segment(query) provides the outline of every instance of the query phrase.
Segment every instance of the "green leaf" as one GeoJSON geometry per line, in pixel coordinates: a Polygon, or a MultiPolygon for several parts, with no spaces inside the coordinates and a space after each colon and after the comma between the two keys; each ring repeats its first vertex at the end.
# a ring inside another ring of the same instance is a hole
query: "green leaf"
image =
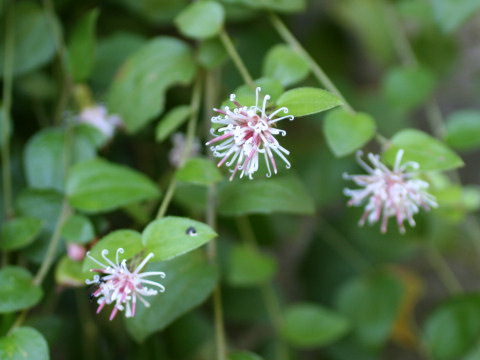
{"type": "Polygon", "coordinates": [[[64,188],[65,175],[67,167],[66,160],[66,145],[73,147],[69,153],[70,160],[70,164],[72,164],[93,158],[96,154],[95,147],[90,138],[84,133],[72,131],[74,135],[67,135],[62,129],[56,128],[49,128],[36,133],[27,143],[24,154],[24,164],[27,181],[31,187],[43,189],[47,188],[56,189],[62,191],[64,188]]]}
{"type": "Polygon", "coordinates": [[[306,78],[310,71],[309,65],[305,58],[295,51],[286,45],[281,44],[275,46],[269,50],[264,60],[263,67],[263,76],[270,78],[274,78],[280,81],[283,86],[286,87],[301,81],[306,78]]]}
{"type": "Polygon", "coordinates": [[[312,214],[315,210],[313,200],[299,179],[293,176],[279,177],[268,179],[260,179],[253,181],[245,181],[228,183],[220,189],[218,197],[219,201],[218,209],[221,214],[226,215],[262,214],[281,213],[304,214],[312,214]]]}
{"type": "Polygon", "coordinates": [[[82,266],[82,262],[74,261],[66,255],[59,260],[55,269],[55,279],[56,283],[62,286],[73,286],[78,287],[85,286],[85,280],[92,278],[91,274],[83,271],[82,266]]]}
{"type": "Polygon", "coordinates": [[[378,348],[387,340],[392,330],[392,327],[398,311],[403,294],[403,290],[402,283],[394,276],[385,272],[356,278],[346,283],[340,290],[337,303],[339,312],[348,317],[352,323],[355,337],[363,345],[370,348],[378,348]]]}
{"type": "Polygon", "coordinates": [[[76,208],[87,212],[94,213],[110,211],[131,203],[147,199],[154,199],[160,195],[158,188],[151,180],[141,173],[127,167],[114,164],[98,158],[76,164],[71,170],[67,180],[66,191],[71,205],[76,208]]]}
{"type": "Polygon", "coordinates": [[[263,360],[263,358],[253,353],[249,352],[239,351],[240,352],[235,352],[228,355],[228,360],[263,360]]]}
{"type": "Polygon", "coordinates": [[[166,260],[183,254],[191,251],[203,245],[218,235],[210,227],[203,223],[186,218],[178,217],[166,217],[152,222],[145,228],[142,234],[142,240],[143,244],[149,251],[155,253],[154,261],[166,260]]]}
{"type": "Polygon", "coordinates": [[[341,100],[333,94],[324,90],[316,88],[304,87],[302,88],[295,88],[284,93],[277,101],[277,106],[287,107],[290,114],[298,117],[318,113],[343,104],[341,100]]]}
{"type": "Polygon", "coordinates": [[[129,132],[135,132],[161,113],[164,109],[165,93],[168,88],[177,84],[188,84],[192,80],[196,70],[194,60],[189,46],[178,39],[167,37],[157,37],[150,41],[128,58],[117,74],[108,94],[108,108],[113,113],[120,114],[129,132]]]}
{"type": "Polygon", "coordinates": [[[40,332],[30,327],[17,327],[10,333],[0,339],[0,359],[5,360],[49,360],[49,351],[47,342],[40,332]]]}
{"type": "MultiPolygon", "coordinates": [[[[116,259],[117,250],[121,248],[124,251],[119,253],[120,262],[123,259],[129,259],[140,253],[144,250],[142,243],[142,237],[140,233],[132,230],[118,230],[113,232],[112,232],[104,237],[94,245],[90,251],[90,256],[104,264],[105,262],[102,255],[102,251],[106,250],[108,251],[107,256],[113,263],[116,259]]],[[[83,262],[83,266],[82,268],[85,273],[87,270],[98,268],[98,264],[88,257],[86,257],[83,262]]]]}
{"type": "Polygon", "coordinates": [[[474,293],[454,297],[441,304],[430,316],[426,321],[425,330],[427,343],[433,357],[438,360],[442,360],[457,359],[471,349],[477,344],[480,333],[480,294],[474,293]]]}
{"type": "Polygon", "coordinates": [[[287,13],[291,13],[304,11],[306,7],[306,0],[231,0],[231,2],[240,4],[244,5],[253,9],[263,9],[277,11],[287,13]]]}
{"type": "Polygon", "coordinates": [[[13,266],[5,266],[0,271],[0,313],[7,313],[14,312],[19,310],[31,308],[41,300],[43,293],[41,288],[37,285],[33,284],[31,275],[28,271],[21,267],[13,266]]]}
{"type": "Polygon", "coordinates": [[[41,231],[43,222],[40,219],[32,217],[19,217],[5,222],[1,228],[0,239],[0,249],[8,251],[21,249],[31,243],[41,231]]]}
{"type": "Polygon", "coordinates": [[[160,1],[156,0],[117,0],[116,2],[127,8],[131,13],[136,14],[153,24],[170,24],[175,15],[188,5],[189,1],[187,0],[164,0],[160,1]]]}
{"type": "Polygon", "coordinates": [[[404,149],[404,154],[402,162],[413,161],[419,163],[421,171],[440,170],[448,170],[460,167],[464,165],[462,159],[442,142],[419,130],[413,129],[404,129],[394,135],[391,140],[391,146],[384,154],[385,160],[392,165],[394,164],[396,155],[399,149],[404,149]]]}
{"type": "Polygon", "coordinates": [[[92,70],[94,64],[96,43],[95,34],[95,28],[99,13],[99,9],[93,9],[88,13],[75,25],[68,43],[68,58],[70,70],[74,81],[80,83],[86,80],[89,76],[92,70]]]}
{"type": "Polygon", "coordinates": [[[458,150],[472,150],[480,147],[480,111],[474,110],[461,110],[449,115],[446,121],[446,127],[447,131],[445,140],[449,145],[458,150]]]}
{"type": "Polygon", "coordinates": [[[324,124],[324,132],[326,137],[327,143],[334,154],[338,157],[344,156],[352,153],[361,148],[375,135],[376,125],[374,119],[369,115],[365,113],[357,113],[353,114],[342,108],[329,112],[326,116],[324,124]]]}
{"type": "Polygon", "coordinates": [[[197,2],[193,2],[178,14],[174,21],[180,32],[187,37],[198,40],[206,39],[218,35],[223,26],[225,16],[223,8],[220,3],[213,1],[201,1],[197,2]]]}
{"type": "Polygon", "coordinates": [[[243,287],[254,286],[264,284],[274,277],[276,269],[276,263],[275,258],[269,255],[260,253],[260,252],[250,248],[242,246],[235,246],[231,251],[226,275],[226,279],[229,285],[243,287]]]}
{"type": "Polygon", "coordinates": [[[88,218],[82,215],[77,215],[77,214],[69,217],[62,226],[61,233],[62,236],[66,241],[79,243],[86,244],[93,240],[95,236],[95,231],[92,224],[88,218]]]}
{"type": "Polygon", "coordinates": [[[439,26],[446,32],[452,32],[456,30],[467,20],[475,15],[480,9],[480,3],[476,0],[432,0],[435,17],[439,26]]]}
{"type": "Polygon", "coordinates": [[[350,329],[350,325],[347,319],[333,311],[315,304],[304,303],[300,303],[287,308],[285,312],[281,330],[283,336],[292,346],[304,349],[325,346],[337,341],[347,333],[350,329]]]}
{"type": "Polygon", "coordinates": [[[156,128],[156,140],[160,142],[165,140],[167,138],[186,121],[191,112],[189,105],[181,105],[174,108],[167,113],[159,122],[156,128]]]}
{"type": "Polygon", "coordinates": [[[432,71],[428,69],[419,67],[415,68],[409,68],[400,67],[390,70],[384,78],[383,89],[386,99],[391,105],[403,110],[411,110],[417,107],[426,101],[430,97],[434,90],[436,85],[436,79],[432,71]]]}
{"type": "Polygon", "coordinates": [[[149,308],[142,306],[137,306],[135,317],[126,319],[125,323],[130,334],[136,341],[141,342],[150,335],[164,329],[175,320],[190,310],[204,302],[211,293],[216,285],[218,280],[217,268],[205,259],[204,255],[197,251],[182,256],[169,261],[153,263],[148,266],[145,271],[165,271],[166,277],[162,282],[166,289],[165,292],[152,297],[147,298],[150,304],[149,308]]]}
{"type": "Polygon", "coordinates": [[[192,158],[187,161],[183,167],[176,172],[175,177],[179,180],[188,183],[208,186],[217,182],[223,179],[223,176],[215,165],[213,165],[211,161],[203,158],[192,158]]]}
{"type": "MultiPolygon", "coordinates": [[[[60,34],[61,30],[58,20],[50,14],[45,13],[36,2],[30,1],[15,2],[15,7],[13,20],[14,46],[14,54],[13,71],[14,75],[18,75],[26,73],[42,66],[49,62],[54,56],[56,49],[56,42],[54,38],[54,34],[60,34]],[[53,23],[54,29],[51,28],[53,23]]],[[[0,43],[0,68],[4,69],[5,51],[5,37],[4,33],[5,25],[4,20],[1,24],[0,43]]],[[[3,70],[0,75],[3,78],[3,70]]]]}
{"type": "MultiPolygon", "coordinates": [[[[266,78],[262,78],[255,80],[255,87],[261,87],[259,102],[260,102],[260,107],[264,96],[269,95],[270,97],[270,102],[274,103],[283,92],[283,88],[281,84],[278,80],[274,79],[266,78]]],[[[235,89],[234,93],[236,96],[236,101],[240,103],[243,106],[251,106],[255,105],[256,101],[256,91],[246,84],[242,85],[235,89]]],[[[232,107],[233,103],[229,100],[228,100],[223,103],[221,107],[223,108],[226,106],[232,107]]]]}
{"type": "Polygon", "coordinates": [[[216,68],[222,64],[228,57],[228,53],[226,51],[224,46],[218,38],[212,38],[204,41],[199,45],[197,57],[200,64],[208,69],[212,69],[216,68]]]}

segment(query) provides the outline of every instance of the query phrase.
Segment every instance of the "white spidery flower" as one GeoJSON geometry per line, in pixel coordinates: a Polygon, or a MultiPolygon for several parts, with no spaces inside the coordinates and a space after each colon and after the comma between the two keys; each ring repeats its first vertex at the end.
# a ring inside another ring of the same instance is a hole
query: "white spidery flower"
{"type": "Polygon", "coordinates": [[[345,179],[352,180],[363,188],[357,189],[344,189],[344,194],[352,198],[346,203],[350,206],[360,206],[366,202],[365,210],[359,222],[360,227],[368,220],[370,225],[381,220],[381,232],[386,233],[388,218],[395,217],[401,233],[405,233],[404,221],[407,220],[411,227],[415,226],[413,215],[419,212],[420,206],[428,211],[430,207],[437,208],[436,198],[427,192],[429,184],[422,180],[413,178],[419,169],[419,164],[411,161],[400,165],[404,150],[398,150],[393,170],[391,170],[381,163],[379,155],[367,154],[373,168],[368,165],[361,159],[362,151],[357,152],[357,162],[369,173],[365,175],[352,175],[344,174],[345,179]]]}
{"type": "Polygon", "coordinates": [[[94,127],[98,130],[108,139],[112,138],[116,129],[117,128],[123,125],[122,119],[117,115],[113,114],[109,116],[106,107],[105,106],[99,105],[84,108],[78,116],[78,120],[80,123],[84,123],[94,127]]]}
{"type": "Polygon", "coordinates": [[[152,296],[165,291],[165,287],[157,282],[145,279],[150,276],[159,276],[165,279],[165,273],[156,271],[148,272],[140,272],[149,260],[154,256],[153,252],[147,255],[133,272],[128,268],[126,259],[120,260],[118,256],[124,252],[124,248],[119,248],[116,253],[116,263],[107,258],[108,250],[104,249],[101,253],[106,263],[105,264],[95,259],[87,251],[87,256],[103,268],[89,270],[103,274],[103,278],[95,274],[93,280],[86,280],[86,284],[97,286],[97,288],[90,296],[98,298],[97,303],[98,303],[97,314],[108,304],[114,303],[114,307],[112,311],[109,319],[113,320],[118,311],[126,310],[125,317],[132,317],[135,315],[137,299],[140,299],[147,308],[151,305],[143,298],[146,296],[152,296]],[[146,287],[146,285],[158,286],[158,290],[146,287]]]}
{"type": "Polygon", "coordinates": [[[255,106],[243,106],[235,100],[235,94],[230,95],[230,100],[237,106],[232,110],[227,106],[224,110],[213,109],[221,115],[212,117],[212,123],[221,124],[218,129],[211,128],[211,133],[215,138],[206,143],[206,145],[219,144],[211,147],[214,157],[223,158],[218,162],[218,167],[225,163],[228,167],[233,166],[230,182],[238,171],[241,170],[240,179],[246,174],[251,180],[253,175],[259,168],[259,153],[264,155],[268,171],[267,177],[271,177],[270,162],[276,175],[277,167],[274,157],[274,153],[284,161],[287,168],[291,166],[285,155],[289,154],[288,150],[281,146],[275,136],[279,134],[286,135],[285,131],[277,128],[277,122],[286,118],[293,120],[293,116],[289,115],[275,118],[279,112],[288,113],[288,109],[284,107],[277,109],[270,114],[266,114],[267,102],[270,98],[269,94],[264,96],[262,107],[259,107],[259,96],[261,88],[257,86],[255,106]]]}

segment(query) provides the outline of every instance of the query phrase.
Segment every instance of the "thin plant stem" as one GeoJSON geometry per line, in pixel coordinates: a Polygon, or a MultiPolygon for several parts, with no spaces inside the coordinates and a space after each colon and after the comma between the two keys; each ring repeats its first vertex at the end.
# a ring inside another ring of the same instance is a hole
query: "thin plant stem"
{"type": "Polygon", "coordinates": [[[443,258],[439,250],[432,244],[429,242],[426,246],[426,255],[429,262],[439,276],[440,279],[444,285],[449,294],[452,295],[464,292],[464,290],[461,284],[458,280],[453,272],[450,268],[447,263],[443,258]]]}
{"type": "Polygon", "coordinates": [[[283,40],[288,44],[296,51],[305,58],[308,63],[310,68],[317,79],[322,85],[341,100],[345,109],[351,113],[355,113],[355,111],[342,94],[318,64],[294,36],[287,27],[277,15],[270,13],[269,18],[271,23],[283,40]]]}
{"type": "MultiPolygon", "coordinates": [[[[180,162],[179,167],[182,167],[185,162],[188,158],[190,154],[190,150],[194,139],[199,108],[201,96],[201,90],[202,76],[198,75],[195,82],[193,89],[192,97],[190,107],[191,111],[191,115],[187,127],[187,133],[184,147],[180,162]]],[[[167,191],[162,201],[156,216],[156,219],[159,219],[165,216],[166,212],[175,192],[177,184],[178,183],[174,175],[171,180],[167,189],[167,191]]]]}
{"type": "Polygon", "coordinates": [[[10,156],[10,140],[11,118],[12,96],[13,73],[14,55],[14,11],[15,1],[10,1],[7,5],[5,27],[5,54],[3,72],[4,79],[3,86],[3,114],[1,124],[0,141],[2,145],[1,150],[2,162],[3,198],[5,214],[7,218],[13,217],[14,211],[12,201],[12,184],[10,156]]]}
{"type": "Polygon", "coordinates": [[[253,89],[255,89],[255,84],[251,76],[242,60],[237,51],[231,39],[224,28],[220,33],[220,39],[239,72],[242,77],[244,82],[253,89]]]}

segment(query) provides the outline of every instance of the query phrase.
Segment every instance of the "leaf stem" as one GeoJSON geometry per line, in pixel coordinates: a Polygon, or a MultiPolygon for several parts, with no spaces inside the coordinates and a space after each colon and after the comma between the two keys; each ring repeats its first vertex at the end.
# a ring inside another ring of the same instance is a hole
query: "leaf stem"
{"type": "Polygon", "coordinates": [[[270,13],[269,16],[270,22],[285,42],[291,46],[295,50],[306,59],[314,75],[321,84],[332,93],[338,97],[343,103],[344,108],[354,115],[355,111],[323,70],[305,49],[289,30],[279,17],[275,13],[270,13]]]}
{"type": "Polygon", "coordinates": [[[1,128],[0,135],[2,163],[3,196],[4,208],[6,217],[9,218],[14,215],[12,196],[12,182],[10,156],[10,141],[12,94],[13,75],[14,53],[14,28],[13,24],[14,18],[14,11],[15,1],[9,1],[6,12],[5,31],[5,55],[3,73],[4,77],[3,88],[3,110],[1,122],[1,128]]]}
{"type": "Polygon", "coordinates": [[[247,69],[235,47],[231,39],[224,28],[220,33],[220,39],[239,72],[242,77],[244,82],[253,89],[256,87],[253,79],[247,69]]]}
{"type": "Polygon", "coordinates": [[[437,248],[433,244],[429,243],[426,246],[426,255],[429,262],[439,276],[447,291],[452,295],[464,292],[464,290],[461,284],[458,280],[455,275],[446,262],[437,248]]]}

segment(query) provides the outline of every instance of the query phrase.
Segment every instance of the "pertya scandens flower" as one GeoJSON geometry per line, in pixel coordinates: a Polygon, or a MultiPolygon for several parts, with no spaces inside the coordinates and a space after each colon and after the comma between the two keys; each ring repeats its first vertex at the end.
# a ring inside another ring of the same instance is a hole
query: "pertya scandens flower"
{"type": "MultiPolygon", "coordinates": [[[[178,131],[177,133],[173,134],[171,138],[173,145],[173,147],[168,154],[170,163],[177,168],[183,164],[181,164],[186,145],[186,136],[178,131]]],[[[195,156],[199,155],[201,148],[200,142],[197,138],[193,138],[193,141],[190,147],[189,152],[187,158],[195,157],[195,156]]]]}
{"type": "Polygon", "coordinates": [[[291,115],[275,118],[277,114],[281,112],[288,113],[288,109],[284,107],[278,109],[270,114],[266,114],[267,101],[271,98],[268,94],[264,96],[262,108],[259,107],[259,95],[261,88],[257,86],[255,106],[243,106],[235,100],[235,94],[230,95],[230,101],[237,105],[233,111],[227,106],[224,110],[213,109],[221,115],[212,117],[212,123],[221,124],[218,129],[211,128],[211,133],[215,138],[206,143],[207,146],[218,142],[219,144],[211,147],[214,156],[222,158],[218,164],[219,168],[224,162],[229,167],[234,165],[230,179],[233,179],[238,170],[241,170],[240,178],[247,174],[251,180],[253,174],[258,170],[259,162],[259,154],[264,154],[268,172],[267,177],[271,177],[270,162],[275,173],[277,173],[277,166],[273,154],[277,154],[286,164],[286,168],[290,168],[290,163],[285,156],[290,152],[280,145],[275,136],[279,134],[283,136],[287,133],[277,128],[275,123],[288,117],[291,121],[295,118],[291,115]]]}
{"type": "Polygon", "coordinates": [[[112,138],[116,128],[121,127],[123,124],[122,119],[117,115],[108,115],[107,109],[101,105],[95,105],[97,106],[88,107],[84,108],[78,117],[78,121],[92,126],[98,130],[108,139],[112,138]]]}
{"type": "Polygon", "coordinates": [[[125,317],[133,317],[135,314],[137,299],[140,299],[147,308],[150,304],[142,297],[155,295],[159,292],[165,292],[165,287],[159,283],[150,280],[146,280],[145,277],[157,275],[165,279],[165,273],[156,271],[139,273],[153,256],[153,253],[148,254],[133,272],[129,270],[126,258],[119,262],[119,254],[124,253],[124,249],[119,248],[116,253],[116,262],[114,263],[106,257],[108,250],[104,249],[101,254],[107,264],[105,264],[95,259],[87,251],[87,256],[103,268],[97,269],[91,269],[92,272],[98,272],[104,275],[103,278],[96,274],[92,280],[86,280],[86,284],[93,285],[98,287],[91,295],[98,298],[97,302],[98,304],[97,314],[108,304],[115,303],[114,307],[110,316],[110,320],[113,320],[118,311],[122,311],[126,308],[125,317]],[[159,290],[148,288],[145,285],[152,285],[159,288],[159,290]]]}
{"type": "Polygon", "coordinates": [[[366,220],[371,224],[381,220],[381,232],[385,233],[387,229],[387,222],[389,217],[395,217],[401,233],[405,232],[403,221],[407,220],[411,226],[415,226],[413,215],[419,212],[419,208],[423,207],[427,211],[438,206],[435,197],[426,191],[429,186],[427,182],[414,178],[416,172],[419,168],[419,164],[415,162],[407,162],[401,165],[403,150],[398,150],[393,170],[391,170],[379,161],[379,155],[367,154],[373,168],[368,165],[361,159],[362,151],[357,152],[357,159],[359,163],[369,174],[365,175],[352,175],[344,174],[345,179],[352,180],[358,185],[364,187],[360,189],[344,189],[344,194],[351,197],[348,203],[349,207],[353,205],[359,206],[366,201],[365,211],[359,222],[359,226],[363,226],[366,220]]]}

